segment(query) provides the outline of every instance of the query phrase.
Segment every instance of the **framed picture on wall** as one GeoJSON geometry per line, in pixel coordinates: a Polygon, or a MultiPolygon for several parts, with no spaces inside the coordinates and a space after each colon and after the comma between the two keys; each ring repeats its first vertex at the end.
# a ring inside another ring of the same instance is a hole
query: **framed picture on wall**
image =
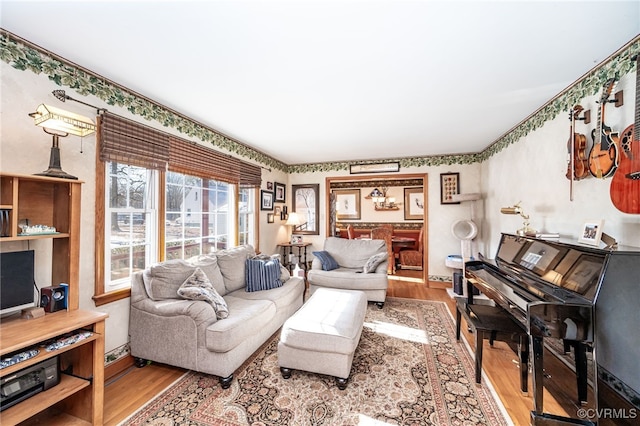
{"type": "Polygon", "coordinates": [[[459,173],[440,173],[440,186],[441,204],[460,204],[460,202],[456,202],[452,200],[453,195],[459,194],[460,192],[459,173]]]}
{"type": "Polygon", "coordinates": [[[336,204],[336,216],[338,220],[350,219],[361,220],[360,195],[360,189],[350,189],[348,190],[335,190],[331,191],[335,194],[336,204]]]}
{"type": "Polygon", "coordinates": [[[274,207],[273,200],[273,192],[269,191],[261,190],[260,192],[261,196],[260,199],[261,201],[260,206],[260,210],[262,210],[273,211],[274,207]]]}
{"type": "Polygon", "coordinates": [[[275,197],[275,202],[282,202],[282,203],[286,202],[286,187],[285,185],[281,183],[275,182],[275,187],[274,191],[275,197]]]}
{"type": "Polygon", "coordinates": [[[404,220],[424,220],[424,196],[423,187],[414,187],[412,188],[404,188],[404,220]]]}

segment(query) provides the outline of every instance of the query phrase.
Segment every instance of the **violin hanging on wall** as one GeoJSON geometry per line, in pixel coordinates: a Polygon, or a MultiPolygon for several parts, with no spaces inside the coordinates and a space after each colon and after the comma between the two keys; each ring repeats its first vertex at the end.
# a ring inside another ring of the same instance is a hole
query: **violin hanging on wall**
{"type": "Polygon", "coordinates": [[[622,153],[619,166],[611,182],[610,189],[610,195],[612,202],[617,209],[625,213],[636,214],[640,214],[640,74],[639,70],[640,66],[640,55],[636,55],[634,59],[636,62],[636,88],[635,121],[622,132],[620,142],[622,153]]]}
{"type": "Polygon", "coordinates": [[[570,126],[570,135],[567,143],[568,155],[568,165],[566,175],[567,179],[574,180],[579,180],[583,179],[589,175],[588,160],[586,154],[586,139],[585,135],[575,132],[575,121],[580,120],[579,116],[583,110],[583,106],[577,105],[569,112],[570,126]]]}
{"type": "Polygon", "coordinates": [[[605,107],[615,84],[615,79],[608,79],[603,88],[603,92],[600,101],[600,107],[598,111],[598,119],[596,128],[592,132],[593,145],[590,152],[588,163],[590,172],[594,177],[601,178],[606,178],[612,176],[615,172],[618,166],[619,160],[619,153],[617,144],[618,140],[618,134],[613,132],[612,129],[604,124],[605,107]]]}

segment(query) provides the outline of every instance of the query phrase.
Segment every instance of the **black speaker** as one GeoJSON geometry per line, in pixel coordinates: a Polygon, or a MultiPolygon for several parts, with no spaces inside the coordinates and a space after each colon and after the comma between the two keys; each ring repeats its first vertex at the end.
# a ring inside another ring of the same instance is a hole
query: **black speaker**
{"type": "Polygon", "coordinates": [[[45,312],[54,312],[66,309],[67,305],[67,286],[51,286],[47,287],[43,287],[41,290],[40,306],[44,308],[45,312]]]}
{"type": "Polygon", "coordinates": [[[453,275],[453,292],[459,295],[463,295],[463,279],[462,272],[454,272],[453,275]]]}

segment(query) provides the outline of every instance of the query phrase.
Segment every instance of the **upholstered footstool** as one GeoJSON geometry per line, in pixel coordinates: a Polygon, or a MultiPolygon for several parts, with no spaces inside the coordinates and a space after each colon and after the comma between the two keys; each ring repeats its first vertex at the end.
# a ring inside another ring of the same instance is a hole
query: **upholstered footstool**
{"type": "Polygon", "coordinates": [[[278,349],[278,361],[282,375],[286,379],[290,378],[292,369],[328,375],[336,377],[338,387],[342,390],[346,388],[355,351],[361,335],[367,306],[367,299],[364,291],[318,288],[304,305],[285,322],[282,328],[278,349]]]}

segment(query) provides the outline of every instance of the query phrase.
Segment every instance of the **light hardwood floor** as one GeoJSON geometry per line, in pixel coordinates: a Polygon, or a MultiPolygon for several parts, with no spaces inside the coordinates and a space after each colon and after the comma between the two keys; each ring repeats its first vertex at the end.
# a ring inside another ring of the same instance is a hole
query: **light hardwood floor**
{"type": "MultiPolygon", "coordinates": [[[[140,369],[131,367],[107,381],[105,388],[104,425],[116,425],[130,415],[181,376],[186,370],[158,364],[152,364],[140,369]]],[[[493,387],[515,425],[530,425],[530,412],[533,406],[531,376],[529,380],[529,394],[522,394],[519,385],[519,371],[516,354],[504,343],[496,341],[492,348],[485,339],[483,355],[483,370],[493,387]]],[[[575,377],[572,371],[549,354],[545,359],[545,373],[547,377],[545,384],[544,404],[545,412],[575,417],[579,406],[575,401],[575,377]]],[[[444,288],[429,288],[424,284],[413,281],[406,281],[399,277],[391,277],[388,296],[417,299],[442,301],[446,303],[455,318],[455,304],[444,288]]],[[[466,331],[466,325],[463,323],[462,334],[472,348],[474,347],[473,334],[466,331]]],[[[588,400],[593,401],[591,393],[588,400]]],[[[432,287],[439,286],[432,283],[432,287]]]]}

